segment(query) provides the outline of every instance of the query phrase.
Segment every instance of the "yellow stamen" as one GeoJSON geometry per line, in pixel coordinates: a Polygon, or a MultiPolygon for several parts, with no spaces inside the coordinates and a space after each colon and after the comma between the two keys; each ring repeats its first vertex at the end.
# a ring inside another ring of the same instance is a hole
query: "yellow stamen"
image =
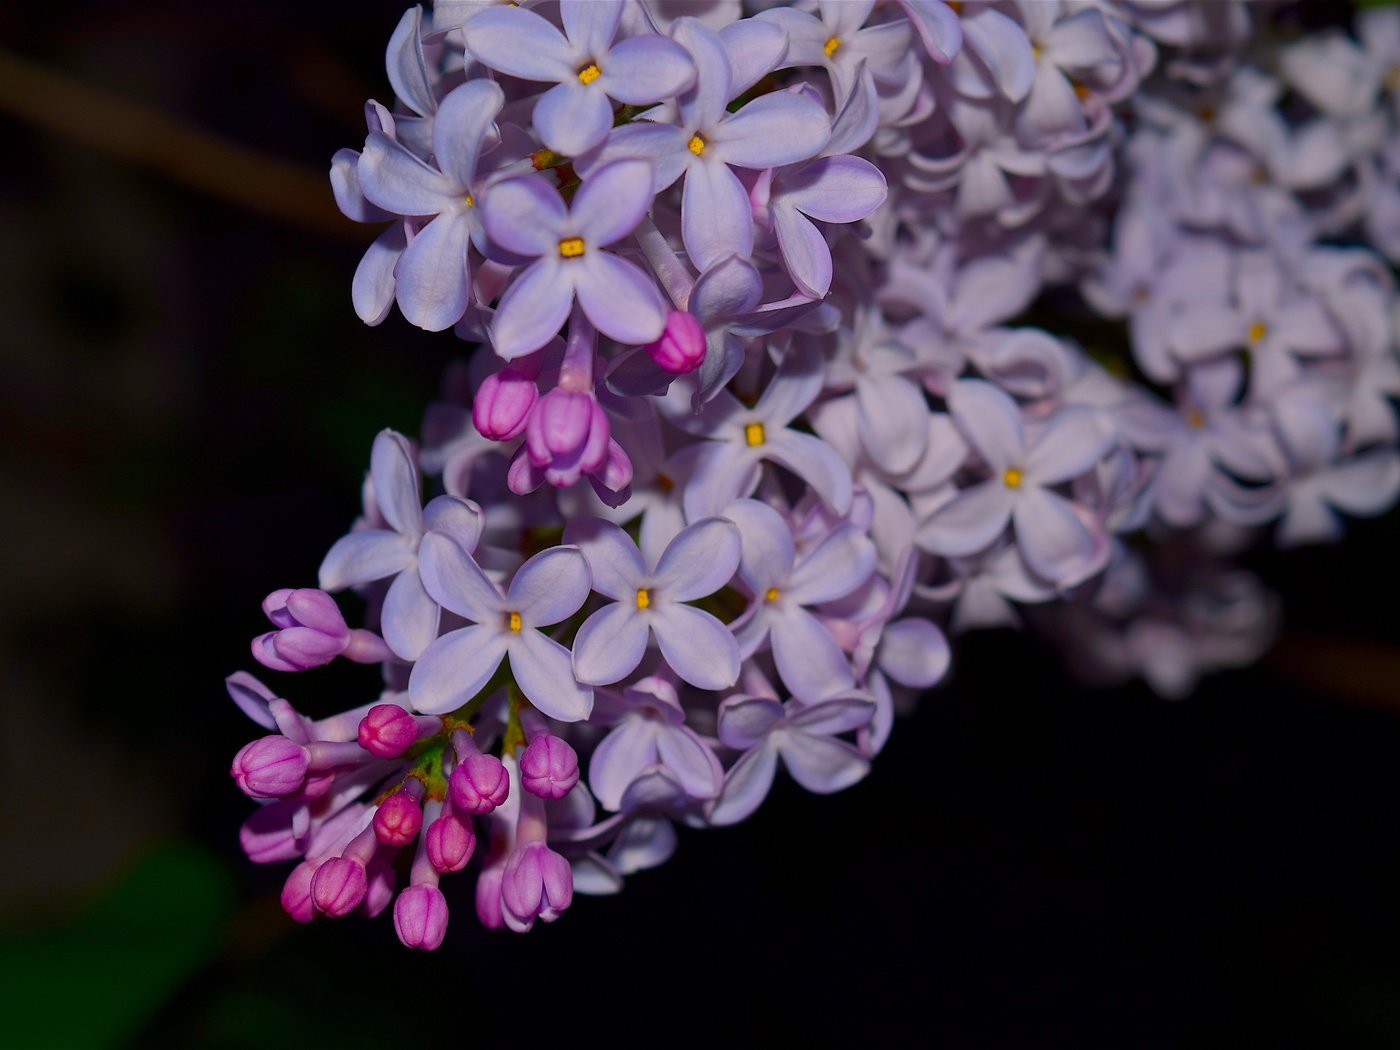
{"type": "Polygon", "coordinates": [[[766,590],[764,597],[766,602],[772,603],[778,599],[780,592],[776,587],[771,587],[766,590]]]}
{"type": "Polygon", "coordinates": [[[836,36],[831,36],[825,43],[823,47],[824,53],[829,59],[839,48],[842,44],[836,36]]]}
{"type": "Polygon", "coordinates": [[[1091,98],[1093,93],[1085,84],[1075,83],[1073,89],[1076,97],[1081,104],[1085,103],[1091,98]]]}
{"type": "Polygon", "coordinates": [[[1033,44],[1031,49],[1032,51],[1033,60],[1038,61],[1041,55],[1041,51],[1039,47],[1033,44]]]}
{"type": "Polygon", "coordinates": [[[600,76],[602,71],[595,63],[590,63],[578,71],[578,78],[582,84],[586,85],[590,84],[600,76]]]}
{"type": "Polygon", "coordinates": [[[585,241],[580,237],[570,237],[559,240],[559,252],[562,258],[574,258],[584,254],[585,248],[585,241]]]}
{"type": "Polygon", "coordinates": [[[1268,334],[1267,326],[1260,322],[1256,322],[1251,324],[1247,331],[1247,339],[1252,344],[1257,344],[1263,340],[1268,334]]]}
{"type": "Polygon", "coordinates": [[[698,134],[692,137],[688,143],[688,148],[691,153],[699,157],[703,152],[706,146],[706,141],[698,134]]]}
{"type": "Polygon", "coordinates": [[[465,203],[470,208],[475,208],[475,201],[473,195],[468,191],[465,196],[465,203]]]}
{"type": "Polygon", "coordinates": [[[961,14],[962,4],[961,0],[947,0],[947,6],[956,14],[961,14]]]}
{"type": "Polygon", "coordinates": [[[508,630],[512,633],[519,633],[522,628],[522,621],[521,614],[517,611],[509,611],[505,617],[505,624],[508,630]]]}
{"type": "Polygon", "coordinates": [[[754,422],[746,425],[744,429],[745,438],[746,442],[749,447],[756,447],[765,443],[766,437],[765,429],[763,424],[759,422],[754,422]]]}
{"type": "Polygon", "coordinates": [[[1017,489],[1022,485],[1023,479],[1023,475],[1021,470],[1014,467],[1006,469],[1003,475],[1003,482],[1008,488],[1017,489]]]}
{"type": "Polygon", "coordinates": [[[636,592],[636,605],[637,609],[642,610],[648,609],[652,601],[651,592],[648,588],[638,588],[636,592]]]}
{"type": "Polygon", "coordinates": [[[1204,427],[1206,421],[1204,415],[1200,410],[1192,409],[1186,414],[1186,423],[1191,429],[1198,430],[1204,427]]]}
{"type": "Polygon", "coordinates": [[[659,472],[656,476],[654,485],[664,493],[669,493],[673,491],[675,486],[675,481],[663,472],[659,472]]]}

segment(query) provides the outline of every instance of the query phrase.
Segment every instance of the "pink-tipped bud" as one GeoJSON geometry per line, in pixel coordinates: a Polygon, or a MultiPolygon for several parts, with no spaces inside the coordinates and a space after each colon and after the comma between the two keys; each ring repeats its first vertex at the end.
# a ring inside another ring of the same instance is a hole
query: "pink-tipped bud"
{"type": "Polygon", "coordinates": [[[505,926],[501,890],[504,865],[499,864],[483,869],[478,878],[475,889],[475,903],[478,919],[485,928],[496,930],[501,929],[505,926]]]}
{"type": "Polygon", "coordinates": [[[379,842],[388,846],[403,846],[413,841],[421,829],[423,817],[420,803],[405,792],[396,792],[384,801],[378,808],[373,819],[373,829],[379,842]]]}
{"type": "Polygon", "coordinates": [[[358,729],[358,745],[378,758],[388,759],[397,758],[418,739],[418,727],[414,716],[403,707],[393,704],[380,704],[371,708],[360,722],[358,729]]]}
{"type": "Polygon", "coordinates": [[[263,611],[279,629],[254,638],[251,654],[264,666],[281,671],[301,671],[325,665],[344,652],[350,641],[351,633],[333,598],[323,591],[312,588],[282,589],[269,594],[263,603],[263,611]]]}
{"type": "Polygon", "coordinates": [[[394,906],[394,923],[396,932],[401,942],[410,949],[433,951],[441,945],[445,935],[448,918],[447,904],[444,896],[436,886],[425,884],[417,884],[409,887],[399,894],[394,906]]]}
{"type": "Polygon", "coordinates": [[[705,332],[699,320],[692,314],[686,311],[671,311],[668,315],[662,336],[646,348],[649,355],[658,366],[675,375],[687,374],[695,370],[703,362],[706,352],[705,332]]]}
{"type": "Polygon", "coordinates": [[[528,791],[544,799],[555,800],[563,798],[578,782],[580,773],[577,753],[567,742],[547,731],[535,734],[521,756],[519,765],[522,785],[528,791]]]}
{"type": "Polygon", "coordinates": [[[370,918],[374,918],[383,912],[393,902],[397,881],[397,874],[392,863],[393,850],[381,850],[367,868],[367,890],[360,909],[370,918]]]}
{"type": "Polygon", "coordinates": [[[230,772],[243,792],[253,798],[271,798],[289,795],[302,788],[310,762],[310,754],[305,748],[284,736],[270,735],[251,742],[243,747],[234,758],[230,772]]]}
{"type": "Polygon", "coordinates": [[[287,878],[281,891],[280,902],[283,909],[294,921],[301,923],[309,923],[318,915],[312,899],[311,883],[319,862],[309,859],[303,861],[294,868],[287,878]]]}
{"type": "Polygon", "coordinates": [[[576,482],[581,475],[599,469],[606,459],[611,430],[606,415],[591,392],[556,388],[541,398],[531,413],[526,428],[526,450],[531,463],[546,470],[546,478],[554,485],[562,487],[576,482]]]}
{"type": "Polygon", "coordinates": [[[514,439],[524,431],[528,417],[539,396],[538,387],[532,378],[515,368],[508,367],[486,378],[472,403],[472,420],[477,431],[489,439],[503,441],[514,439]]]}
{"type": "Polygon", "coordinates": [[[426,834],[426,843],[428,858],[434,869],[443,873],[460,871],[469,861],[474,851],[476,843],[475,833],[469,820],[463,820],[449,813],[441,816],[430,825],[426,834]]]}
{"type": "Polygon", "coordinates": [[[326,860],[316,870],[311,882],[312,901],[318,910],[332,917],[342,917],[358,906],[365,898],[368,888],[368,875],[364,864],[355,858],[342,856],[326,860]]]}
{"type": "Polygon", "coordinates": [[[508,796],[510,783],[508,773],[499,758],[477,752],[468,756],[455,767],[449,779],[449,795],[454,808],[464,813],[483,815],[489,813],[504,802],[508,796]]]}

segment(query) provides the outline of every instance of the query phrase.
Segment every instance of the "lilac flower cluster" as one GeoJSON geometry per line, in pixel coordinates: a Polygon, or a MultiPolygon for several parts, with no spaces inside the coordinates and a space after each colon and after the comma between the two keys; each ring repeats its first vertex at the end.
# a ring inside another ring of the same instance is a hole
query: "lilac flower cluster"
{"type": "Polygon", "coordinates": [[[253,640],[252,656],[271,671],[303,671],[342,658],[382,665],[383,692],[361,708],[314,721],[246,673],[228,679],[231,696],[268,734],[238,752],[231,773],[261,806],[243,828],[243,848],[257,862],[296,860],[282,902],[295,920],[388,909],[406,946],[436,949],[449,919],[440,876],[473,866],[481,923],[520,931],[671,857],[677,829],[739,822],[763,803],[780,767],[808,791],[836,792],[866,776],[902,710],[947,673],[950,632],[1026,621],[1056,638],[1070,663],[1100,681],[1141,675],[1166,696],[1186,692],[1198,673],[1251,660],[1270,636],[1272,600],[1227,557],[1270,521],[1282,545],[1338,538],[1342,514],[1378,514],[1400,494],[1396,293],[1382,260],[1344,236],[1366,231],[1393,258],[1398,249],[1392,61],[1400,60],[1400,20],[1368,15],[1354,40],[1338,33],[1245,50],[1270,8],[1231,0],[835,0],[801,3],[441,0],[403,15],[387,50],[395,106],[368,103],[365,147],[336,154],[330,181],[347,216],[384,225],[351,283],[355,311],[372,325],[391,313],[476,345],[426,415],[419,443],[386,429],[373,443],[361,517],[325,556],[317,588],[275,590],[263,605],[275,629],[253,640]],[[366,626],[351,630],[332,594],[351,589],[366,605],[366,626]],[[1286,82],[1317,112],[1280,109],[1286,82]]]}

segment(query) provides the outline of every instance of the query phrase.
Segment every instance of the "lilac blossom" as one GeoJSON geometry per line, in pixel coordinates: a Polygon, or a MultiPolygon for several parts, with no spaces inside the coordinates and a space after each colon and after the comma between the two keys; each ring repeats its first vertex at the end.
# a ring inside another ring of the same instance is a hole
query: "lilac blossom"
{"type": "Polygon", "coordinates": [[[658,35],[646,35],[615,41],[624,5],[621,0],[561,0],[560,9],[564,33],[535,13],[518,7],[489,10],[472,19],[466,34],[468,48],[484,65],[522,79],[556,83],[536,103],[531,120],[547,147],[566,156],[577,156],[602,143],[613,126],[611,99],[631,105],[646,105],[674,97],[691,85],[696,75],[688,53],[674,41],[658,35]]]}
{"type": "Polygon", "coordinates": [[[565,541],[577,545],[587,559],[594,590],[613,601],[592,614],[580,628],[574,642],[574,671],[580,681],[595,685],[617,682],[637,668],[653,635],[666,662],[680,678],[701,689],[720,689],[733,685],[739,674],[739,649],[728,629],[714,615],[686,603],[707,597],[728,583],[739,567],[740,535],[734,524],[720,517],[696,521],[676,535],[651,568],[633,542],[616,524],[596,519],[572,522],[565,530],[565,541]]]}

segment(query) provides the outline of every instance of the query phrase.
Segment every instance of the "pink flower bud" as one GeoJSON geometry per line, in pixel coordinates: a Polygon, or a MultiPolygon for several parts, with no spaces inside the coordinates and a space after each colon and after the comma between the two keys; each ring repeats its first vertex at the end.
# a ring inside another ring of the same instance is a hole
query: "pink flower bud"
{"type": "Polygon", "coordinates": [[[419,884],[409,887],[399,894],[394,906],[394,923],[396,932],[401,942],[408,948],[427,951],[437,950],[444,938],[448,919],[448,910],[444,895],[435,885],[419,884]]]}
{"type": "Polygon", "coordinates": [[[531,463],[540,468],[546,468],[546,475],[550,483],[560,487],[576,482],[582,473],[590,473],[600,468],[606,459],[610,428],[606,415],[591,392],[556,388],[541,398],[531,413],[526,429],[526,450],[531,463]]]}
{"type": "Polygon", "coordinates": [[[418,724],[413,715],[402,707],[394,704],[380,704],[370,708],[360,723],[358,729],[358,745],[378,758],[389,759],[398,757],[418,739],[418,724]]]}
{"type": "Polygon", "coordinates": [[[496,930],[505,927],[505,921],[503,913],[501,888],[504,866],[500,863],[482,870],[475,887],[475,903],[478,919],[485,928],[496,930]]]}
{"type": "Polygon", "coordinates": [[[449,813],[441,816],[429,826],[426,836],[428,858],[434,869],[442,873],[459,871],[468,863],[475,849],[476,839],[471,823],[449,813]]]}
{"type": "Polygon", "coordinates": [[[541,841],[534,841],[517,848],[508,859],[503,872],[501,884],[501,901],[511,928],[523,931],[533,925],[536,918],[550,923],[571,905],[573,890],[572,870],[568,861],[541,841]]]}
{"type": "Polygon", "coordinates": [[[313,903],[318,910],[332,917],[342,917],[358,906],[365,898],[368,887],[368,878],[365,865],[357,859],[345,856],[326,859],[316,870],[311,880],[311,894],[313,903]]]}
{"type": "Polygon", "coordinates": [[[333,598],[324,592],[313,588],[283,589],[270,593],[263,603],[263,611],[279,629],[259,636],[252,642],[252,655],[265,666],[279,671],[301,671],[325,665],[344,652],[350,641],[351,634],[333,598]]]}
{"type": "Polygon", "coordinates": [[[691,373],[703,362],[706,352],[706,342],[704,330],[699,320],[691,313],[684,311],[671,311],[668,315],[662,337],[647,346],[647,352],[656,364],[667,371],[677,375],[691,373]]]}
{"type": "Polygon", "coordinates": [[[312,898],[311,884],[319,862],[311,859],[303,861],[295,867],[286,880],[280,896],[281,907],[296,922],[307,923],[313,920],[317,913],[312,898]]]}
{"type": "Polygon", "coordinates": [[[564,797],[577,784],[580,774],[578,757],[574,749],[562,739],[545,731],[533,736],[519,760],[522,785],[528,791],[544,799],[556,800],[564,797]]]}
{"type": "Polygon", "coordinates": [[[243,792],[253,798],[271,798],[289,795],[299,790],[303,785],[310,762],[310,754],[306,749],[285,736],[270,735],[251,742],[243,747],[234,758],[230,772],[243,792]]]}
{"type": "Polygon", "coordinates": [[[509,792],[509,776],[502,762],[493,756],[476,752],[469,755],[454,768],[449,780],[449,794],[453,807],[461,812],[479,815],[489,813],[504,802],[509,792]]]}
{"type": "Polygon", "coordinates": [[[403,846],[413,841],[421,829],[423,816],[419,802],[406,792],[400,791],[387,798],[378,808],[373,819],[373,829],[379,842],[388,846],[403,846]]]}
{"type": "Polygon", "coordinates": [[[486,378],[472,403],[472,420],[477,431],[487,438],[498,441],[512,440],[524,431],[528,417],[539,396],[538,388],[532,377],[514,368],[508,367],[486,378]]]}

